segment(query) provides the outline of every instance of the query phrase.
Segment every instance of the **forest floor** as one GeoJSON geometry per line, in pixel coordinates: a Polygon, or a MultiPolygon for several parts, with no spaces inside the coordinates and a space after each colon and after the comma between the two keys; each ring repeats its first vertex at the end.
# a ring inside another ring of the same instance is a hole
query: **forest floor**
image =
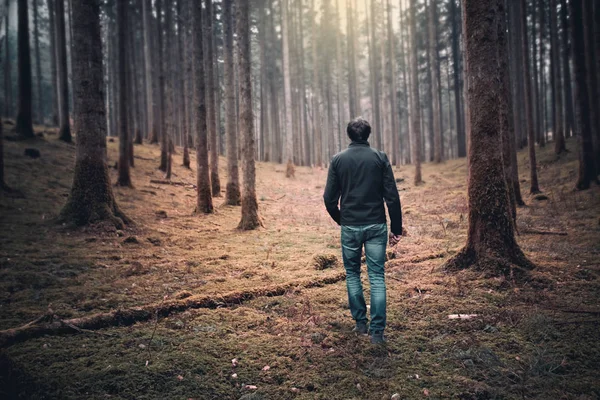
{"type": "MultiPolygon", "coordinates": [[[[386,267],[388,295],[388,344],[374,347],[367,338],[353,335],[341,263],[322,270],[315,269],[314,255],[332,254],[340,258],[339,229],[329,218],[321,201],[327,170],[297,167],[295,179],[286,179],[283,165],[257,163],[257,194],[264,227],[252,232],[239,231],[240,208],[222,205],[224,197],[214,198],[215,214],[193,215],[196,198],[194,172],[181,167],[181,148],[174,157],[173,185],[150,182],[164,177],[157,169],[160,151],[156,145],[135,146],[134,189],[114,188],[119,205],[136,223],[122,232],[103,226],[71,230],[54,222],[70,191],[75,147],[58,141],[55,134],[46,131],[45,137],[26,142],[5,141],[7,184],[18,191],[0,196],[0,329],[16,328],[50,312],[63,319],[201,295],[215,298],[212,308],[192,308],[135,325],[36,337],[0,350],[0,399],[390,399],[395,392],[403,399],[600,399],[600,187],[580,192],[573,191],[578,168],[575,139],[566,142],[571,152],[557,159],[550,146],[538,150],[539,178],[544,197],[528,196],[529,172],[526,151],[519,152],[521,184],[527,206],[518,209],[519,244],[537,266],[526,280],[518,283],[469,270],[448,274],[440,266],[467,241],[466,159],[423,165],[424,185],[412,186],[413,166],[395,168],[408,235],[394,248],[386,267]],[[238,301],[223,300],[226,294],[285,286],[280,295],[239,296],[238,301]],[[29,146],[40,150],[42,157],[35,159],[22,155],[29,146]],[[470,318],[448,318],[454,314],[476,314],[470,318]]],[[[109,143],[109,164],[114,165],[117,155],[117,141],[109,143]]],[[[220,160],[221,185],[226,185],[226,159],[220,160]]]]}

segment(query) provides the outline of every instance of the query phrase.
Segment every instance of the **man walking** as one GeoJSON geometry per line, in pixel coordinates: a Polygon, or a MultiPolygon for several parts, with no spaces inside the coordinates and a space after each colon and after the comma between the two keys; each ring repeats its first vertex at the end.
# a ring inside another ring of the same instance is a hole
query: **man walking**
{"type": "Polygon", "coordinates": [[[385,342],[383,333],[386,325],[386,290],[384,274],[384,268],[388,238],[384,205],[385,199],[391,223],[389,242],[392,247],[400,240],[402,232],[402,220],[400,199],[390,163],[385,153],[372,148],[367,141],[371,132],[371,127],[367,121],[359,117],[348,124],[347,133],[351,141],[349,148],[334,156],[329,167],[324,197],[325,206],[332,219],[341,226],[341,238],[343,262],[346,270],[346,279],[349,304],[352,316],[356,323],[354,331],[360,334],[371,333],[371,343],[378,344],[385,342]],[[364,245],[371,295],[370,310],[371,322],[368,330],[366,307],[360,276],[361,258],[364,245]],[[337,205],[341,197],[339,209],[337,205]]]}

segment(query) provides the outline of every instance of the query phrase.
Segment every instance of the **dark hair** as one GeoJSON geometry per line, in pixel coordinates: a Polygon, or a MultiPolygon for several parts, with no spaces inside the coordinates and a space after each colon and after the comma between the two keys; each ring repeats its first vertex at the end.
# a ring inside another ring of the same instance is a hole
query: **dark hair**
{"type": "Polygon", "coordinates": [[[358,141],[362,140],[365,141],[369,138],[371,131],[371,127],[368,121],[367,121],[361,117],[358,117],[348,123],[347,128],[347,134],[349,138],[353,141],[358,141]]]}

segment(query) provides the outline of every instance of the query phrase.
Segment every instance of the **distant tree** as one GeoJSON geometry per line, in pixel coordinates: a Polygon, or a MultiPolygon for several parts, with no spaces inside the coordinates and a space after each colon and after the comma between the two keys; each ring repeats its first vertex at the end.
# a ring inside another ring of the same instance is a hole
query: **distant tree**
{"type": "Polygon", "coordinates": [[[503,167],[501,147],[502,135],[499,114],[499,102],[502,93],[506,93],[506,89],[501,86],[508,84],[500,79],[498,41],[498,14],[502,8],[499,4],[500,0],[485,1],[475,0],[464,0],[463,7],[466,59],[469,84],[468,99],[471,136],[470,140],[468,162],[469,175],[468,184],[469,212],[469,223],[467,243],[465,247],[445,264],[445,268],[452,270],[461,269],[473,266],[490,274],[509,275],[515,271],[514,266],[522,268],[531,268],[532,264],[528,261],[515,240],[513,221],[511,217],[508,192],[503,167]]]}
{"type": "Polygon", "coordinates": [[[39,3],[38,5],[39,0],[32,0],[33,8],[33,13],[34,35],[34,46],[36,70],[36,78],[37,112],[36,119],[38,123],[43,123],[44,116],[43,109],[42,77],[41,66],[40,43],[39,39],[40,35],[39,24],[40,26],[39,17],[39,3]]]}
{"type": "Polygon", "coordinates": [[[213,23],[213,7],[212,0],[205,0],[205,18],[203,18],[205,31],[204,38],[206,42],[205,47],[207,51],[205,59],[207,80],[205,81],[207,94],[206,100],[207,106],[207,117],[209,140],[210,167],[211,187],[213,197],[221,197],[221,191],[219,173],[219,156],[217,136],[217,116],[215,94],[216,90],[214,77],[215,75],[215,62],[213,36],[214,32],[213,23]]]}
{"type": "Polygon", "coordinates": [[[281,20],[282,24],[283,67],[284,81],[285,115],[285,140],[283,161],[287,163],[286,173],[286,177],[291,178],[294,174],[294,164],[293,157],[294,153],[293,138],[293,134],[292,97],[290,61],[290,40],[288,8],[288,0],[281,0],[282,14],[281,20]]]}
{"type": "Polygon", "coordinates": [[[119,209],[112,191],[107,165],[106,144],[106,113],[103,90],[104,86],[103,78],[102,45],[100,21],[100,0],[78,0],[73,2],[72,13],[73,44],[72,42],[73,104],[74,131],[77,135],[75,168],[70,197],[60,213],[60,220],[78,225],[84,225],[104,221],[108,221],[118,228],[122,228],[124,224],[128,224],[132,221],[119,209]]]}
{"type": "Polygon", "coordinates": [[[126,1],[119,1],[117,4],[117,25],[118,47],[118,66],[119,96],[119,151],[118,174],[117,185],[122,186],[131,187],[130,166],[129,157],[130,153],[129,144],[129,122],[127,116],[128,107],[130,106],[129,101],[127,66],[129,59],[127,52],[128,24],[127,14],[128,12],[128,5],[126,1]]]}
{"type": "Polygon", "coordinates": [[[596,31],[600,30],[600,26],[596,25],[594,21],[594,7],[598,9],[597,0],[583,0],[583,7],[584,20],[583,24],[585,39],[585,54],[587,77],[590,106],[590,118],[596,170],[596,175],[600,174],[600,93],[598,71],[600,64],[597,60],[600,55],[596,55],[599,45],[595,42],[600,39],[600,35],[596,35],[596,31]]]}
{"type": "Polygon", "coordinates": [[[148,135],[150,143],[158,143],[158,120],[154,102],[155,94],[154,94],[155,70],[153,60],[152,50],[154,43],[153,38],[155,30],[153,22],[152,11],[152,0],[142,0],[143,27],[144,35],[144,63],[146,78],[146,82],[147,112],[149,133],[148,135]]]}
{"type": "Polygon", "coordinates": [[[560,0],[561,10],[560,16],[562,28],[561,40],[562,44],[562,65],[564,96],[564,106],[565,136],[572,136],[575,130],[574,123],[574,112],[572,84],[571,63],[570,64],[571,54],[569,43],[569,33],[568,10],[566,0],[560,0]]]}
{"type": "Polygon", "coordinates": [[[5,54],[4,61],[4,83],[5,97],[4,112],[6,117],[13,116],[13,94],[11,66],[10,45],[9,13],[9,0],[5,0],[5,12],[4,29],[5,27],[4,44],[5,54]]]}
{"type": "Polygon", "coordinates": [[[557,10],[557,0],[551,0],[550,5],[550,24],[551,46],[551,72],[553,77],[552,82],[552,94],[554,99],[553,116],[553,135],[555,142],[554,150],[556,154],[560,154],[566,151],[564,130],[563,123],[563,97],[562,80],[560,58],[560,49],[558,37],[557,10]]]}
{"type": "Polygon", "coordinates": [[[241,199],[239,179],[237,135],[235,121],[235,99],[234,76],[233,47],[233,31],[232,4],[233,0],[223,0],[223,20],[224,42],[224,73],[225,95],[225,131],[227,143],[227,157],[228,179],[226,190],[226,204],[233,205],[240,205],[241,199]]]}
{"type": "Polygon", "coordinates": [[[178,33],[178,44],[179,62],[181,67],[184,72],[180,74],[179,89],[179,93],[182,110],[181,109],[182,119],[182,131],[181,138],[183,146],[183,167],[190,169],[189,144],[189,136],[190,136],[188,120],[189,108],[189,104],[186,87],[186,80],[191,79],[191,64],[189,61],[190,58],[186,51],[187,45],[189,25],[190,18],[188,18],[190,1],[177,0],[177,11],[179,28],[178,33]]]}
{"type": "Polygon", "coordinates": [[[33,138],[34,134],[32,120],[32,81],[29,34],[28,4],[28,0],[18,0],[18,57],[19,77],[18,81],[19,85],[19,93],[18,110],[16,120],[16,131],[22,138],[33,138]]]}
{"type": "Polygon", "coordinates": [[[258,214],[258,206],[255,189],[255,163],[254,159],[255,153],[253,114],[252,100],[250,28],[250,13],[249,0],[241,0],[236,3],[237,60],[238,65],[240,88],[240,135],[243,139],[243,172],[242,215],[238,228],[245,230],[257,229],[261,224],[258,214]]]}
{"type": "Polygon", "coordinates": [[[438,35],[437,24],[438,26],[437,0],[429,0],[428,15],[428,20],[430,64],[431,94],[432,102],[433,124],[434,137],[433,144],[433,161],[439,164],[442,160],[442,135],[441,126],[442,120],[441,107],[439,93],[439,83],[440,79],[439,74],[438,35]]]}
{"type": "Polygon", "coordinates": [[[170,0],[156,0],[157,23],[156,24],[158,49],[156,53],[157,55],[158,79],[158,106],[160,118],[160,130],[159,134],[160,142],[160,159],[159,170],[166,172],[167,170],[169,141],[168,143],[168,133],[166,122],[167,118],[166,105],[166,83],[165,56],[163,52],[164,48],[163,43],[164,36],[163,33],[162,12],[163,3],[165,7],[169,7],[170,0]]]}
{"type": "MultiPolygon", "coordinates": [[[[595,164],[592,125],[590,104],[588,75],[587,71],[584,26],[579,23],[572,23],[570,27],[571,33],[571,41],[575,83],[574,97],[575,105],[575,126],[577,131],[579,146],[579,173],[576,185],[576,189],[581,190],[589,189],[591,181],[597,182],[597,172],[595,164]]],[[[569,4],[570,8],[571,21],[582,21],[587,22],[583,14],[583,0],[570,0],[569,4]]]]}
{"type": "Polygon", "coordinates": [[[64,0],[55,0],[55,9],[56,17],[55,21],[56,37],[56,49],[57,55],[56,59],[57,63],[59,106],[59,139],[67,142],[71,142],[70,122],[69,111],[69,89],[67,59],[66,29],[65,24],[65,17],[64,0]]]}
{"type": "Polygon", "coordinates": [[[419,88],[418,63],[417,45],[416,10],[416,0],[410,0],[410,25],[411,31],[410,36],[411,44],[410,48],[411,80],[411,131],[412,136],[411,141],[411,157],[412,161],[415,165],[415,172],[414,185],[422,184],[421,167],[421,132],[419,88]]]}
{"type": "Polygon", "coordinates": [[[203,46],[202,2],[195,0],[192,4],[193,25],[194,65],[194,105],[196,109],[196,128],[197,132],[196,147],[197,177],[197,200],[196,213],[213,213],[213,208],[210,181],[208,159],[207,126],[205,98],[206,94],[204,81],[205,77],[203,46]]]}
{"type": "Polygon", "coordinates": [[[454,102],[455,103],[457,144],[458,150],[458,157],[466,157],[466,141],[462,109],[462,100],[460,74],[462,70],[460,63],[459,26],[460,20],[460,16],[457,10],[456,0],[449,0],[451,25],[452,27],[451,32],[453,67],[454,102]]]}

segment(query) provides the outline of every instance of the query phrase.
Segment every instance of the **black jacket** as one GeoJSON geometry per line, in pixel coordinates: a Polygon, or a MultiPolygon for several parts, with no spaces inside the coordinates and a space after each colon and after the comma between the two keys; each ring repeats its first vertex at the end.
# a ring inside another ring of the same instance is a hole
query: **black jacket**
{"type": "Polygon", "coordinates": [[[348,148],[334,156],[329,167],[327,182],[324,194],[324,202],[330,216],[340,225],[366,225],[386,222],[384,206],[384,199],[387,206],[391,224],[391,232],[398,235],[402,234],[402,226],[401,203],[390,163],[385,153],[371,148],[367,141],[353,141],[348,148]],[[337,205],[341,197],[340,210],[337,205]]]}

